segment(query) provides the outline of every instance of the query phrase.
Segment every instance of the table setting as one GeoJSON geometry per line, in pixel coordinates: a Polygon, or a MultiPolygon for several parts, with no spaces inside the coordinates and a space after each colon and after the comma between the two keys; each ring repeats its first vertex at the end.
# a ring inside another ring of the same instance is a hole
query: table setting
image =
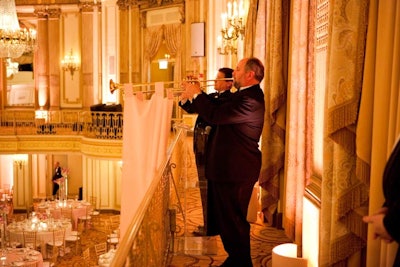
{"type": "Polygon", "coordinates": [[[73,230],[77,230],[78,218],[86,215],[88,208],[89,210],[92,208],[90,203],[86,201],[82,201],[75,199],[69,199],[67,200],[43,201],[37,205],[36,210],[38,213],[53,217],[54,219],[58,219],[62,218],[62,210],[67,208],[71,209],[72,215],[72,224],[73,230]]]}
{"type": "Polygon", "coordinates": [[[42,254],[38,251],[27,248],[3,248],[5,249],[1,249],[0,256],[0,264],[3,266],[34,266],[41,267],[43,264],[43,259],[42,254]]]}

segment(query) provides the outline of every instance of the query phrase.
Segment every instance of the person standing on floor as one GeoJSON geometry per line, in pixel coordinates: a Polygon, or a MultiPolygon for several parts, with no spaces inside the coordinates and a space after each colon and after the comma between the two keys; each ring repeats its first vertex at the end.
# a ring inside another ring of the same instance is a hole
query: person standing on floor
{"type": "MultiPolygon", "coordinates": [[[[195,235],[206,236],[218,235],[214,219],[216,217],[209,213],[213,210],[206,208],[213,205],[208,193],[207,192],[207,182],[205,174],[206,152],[207,146],[207,142],[212,133],[213,129],[212,125],[208,123],[200,116],[198,116],[194,127],[193,146],[199,182],[200,193],[202,205],[204,226],[198,226],[197,231],[193,231],[195,235]]],[[[230,97],[231,93],[230,89],[232,88],[233,84],[232,73],[233,75],[233,69],[229,68],[220,68],[218,71],[214,86],[215,92],[208,94],[209,98],[214,101],[223,101],[230,97]],[[232,79],[230,80],[224,80],[226,79],[232,79]]],[[[178,102],[180,107],[190,114],[196,113],[195,112],[192,107],[192,102],[181,96],[181,100],[178,102]]]]}
{"type": "MultiPolygon", "coordinates": [[[[366,216],[363,217],[363,221],[370,224],[374,227],[375,234],[375,238],[379,238],[389,243],[395,241],[400,244],[400,168],[400,136],[386,164],[383,175],[383,190],[385,201],[382,208],[372,215],[366,216]]],[[[400,267],[400,246],[397,251],[395,261],[392,267],[400,267]]]]}
{"type": "Polygon", "coordinates": [[[54,166],[54,174],[52,178],[53,186],[53,194],[52,192],[53,198],[56,198],[57,193],[59,189],[59,184],[61,180],[59,179],[63,178],[62,173],[62,169],[59,162],[56,162],[54,166]]]}
{"type": "Polygon", "coordinates": [[[228,267],[233,266],[248,267],[252,266],[250,247],[250,225],[247,219],[248,207],[254,185],[258,179],[261,167],[261,152],[258,145],[262,132],[264,121],[265,104],[263,92],[259,85],[264,77],[264,66],[258,58],[244,58],[238,64],[233,73],[234,87],[238,89],[228,100],[218,103],[213,102],[200,89],[199,84],[183,83],[185,89],[184,96],[192,100],[193,109],[208,122],[214,125],[215,129],[207,147],[206,176],[208,180],[208,191],[213,200],[213,211],[224,248],[228,254],[228,257],[221,266],[228,267]]]}

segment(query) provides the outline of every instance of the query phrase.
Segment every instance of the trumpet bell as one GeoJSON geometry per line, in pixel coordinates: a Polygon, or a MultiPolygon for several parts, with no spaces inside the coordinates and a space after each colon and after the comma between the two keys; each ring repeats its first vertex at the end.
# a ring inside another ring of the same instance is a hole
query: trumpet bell
{"type": "Polygon", "coordinates": [[[111,78],[110,81],[109,86],[111,94],[113,94],[115,90],[117,90],[121,88],[122,86],[121,84],[115,83],[111,78]]]}

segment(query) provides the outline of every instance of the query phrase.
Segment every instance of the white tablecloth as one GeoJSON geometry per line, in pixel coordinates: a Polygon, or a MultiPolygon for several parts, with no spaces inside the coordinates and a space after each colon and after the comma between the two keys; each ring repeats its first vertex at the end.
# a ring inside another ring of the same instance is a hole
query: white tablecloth
{"type": "Polygon", "coordinates": [[[41,213],[45,213],[49,212],[54,219],[58,219],[62,218],[61,211],[64,208],[72,208],[72,224],[74,230],[78,229],[77,228],[78,218],[86,215],[86,213],[87,209],[91,210],[92,208],[91,204],[87,202],[83,201],[68,200],[68,201],[63,202],[59,202],[53,201],[41,203],[37,206],[37,212],[41,213]]]}
{"type": "Polygon", "coordinates": [[[5,261],[5,265],[10,266],[24,266],[29,264],[36,263],[38,267],[42,267],[43,265],[43,258],[41,253],[35,250],[32,250],[20,248],[8,248],[1,251],[0,252],[0,264],[3,264],[5,261]]]}
{"type": "MultiPolygon", "coordinates": [[[[65,228],[65,237],[71,234],[72,227],[71,223],[64,220],[50,220],[47,222],[47,229],[37,230],[36,242],[38,246],[42,247],[42,252],[45,252],[46,244],[47,242],[51,242],[53,239],[53,229],[65,228]]],[[[30,221],[29,219],[22,222],[16,222],[12,223],[7,226],[7,230],[9,235],[9,239],[18,243],[23,244],[24,241],[23,236],[23,231],[32,231],[30,221]]]]}

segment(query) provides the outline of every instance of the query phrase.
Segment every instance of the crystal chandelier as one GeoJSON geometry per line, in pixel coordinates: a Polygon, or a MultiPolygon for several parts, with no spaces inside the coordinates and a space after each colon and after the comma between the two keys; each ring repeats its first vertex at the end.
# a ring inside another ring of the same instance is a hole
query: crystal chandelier
{"type": "Polygon", "coordinates": [[[243,23],[244,19],[244,11],[243,2],[240,0],[239,5],[236,0],[232,3],[230,0],[227,5],[227,12],[221,14],[222,23],[221,36],[218,37],[218,52],[223,55],[232,54],[237,54],[237,40],[240,36],[242,40],[245,32],[245,27],[243,23]]]}
{"type": "Polygon", "coordinates": [[[14,0],[1,0],[0,3],[0,58],[17,58],[21,56],[24,52],[28,52],[32,51],[35,45],[36,41],[36,31],[33,29],[20,28],[17,16],[16,8],[14,0]]]}

